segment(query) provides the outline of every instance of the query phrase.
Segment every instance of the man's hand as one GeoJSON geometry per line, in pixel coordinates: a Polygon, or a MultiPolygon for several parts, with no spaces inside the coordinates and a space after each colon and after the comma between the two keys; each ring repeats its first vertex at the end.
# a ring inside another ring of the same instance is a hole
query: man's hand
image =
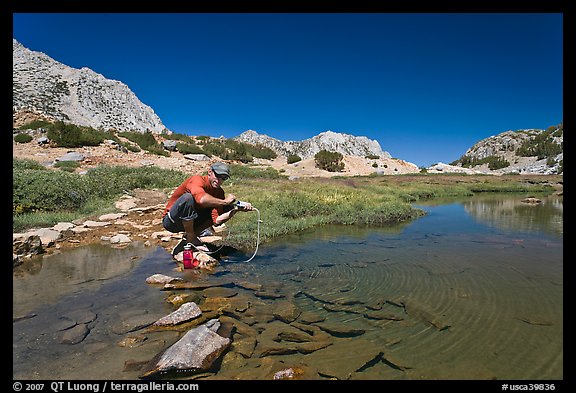
{"type": "Polygon", "coordinates": [[[236,196],[233,194],[228,194],[228,196],[223,200],[227,203],[226,204],[230,205],[234,203],[236,199],[236,196]]]}
{"type": "Polygon", "coordinates": [[[237,209],[240,211],[250,211],[254,210],[253,206],[248,202],[244,202],[243,200],[242,205],[243,206],[236,206],[236,210],[237,209]]]}

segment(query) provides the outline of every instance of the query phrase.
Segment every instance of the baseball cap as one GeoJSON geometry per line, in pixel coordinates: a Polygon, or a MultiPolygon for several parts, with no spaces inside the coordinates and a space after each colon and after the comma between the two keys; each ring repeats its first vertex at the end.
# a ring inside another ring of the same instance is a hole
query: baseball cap
{"type": "Polygon", "coordinates": [[[230,177],[230,170],[229,166],[225,163],[221,162],[215,162],[211,167],[212,170],[215,174],[220,175],[225,175],[229,177],[230,177]]]}

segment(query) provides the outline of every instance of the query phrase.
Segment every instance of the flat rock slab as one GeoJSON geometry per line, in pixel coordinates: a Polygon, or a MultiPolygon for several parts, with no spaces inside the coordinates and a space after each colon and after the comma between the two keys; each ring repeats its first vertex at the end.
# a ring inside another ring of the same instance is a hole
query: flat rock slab
{"type": "Polygon", "coordinates": [[[152,379],[175,374],[179,375],[193,373],[208,371],[214,363],[230,345],[231,339],[220,336],[216,333],[221,325],[217,319],[212,319],[204,324],[190,330],[179,340],[154,359],[146,366],[145,372],[139,377],[143,379],[152,379]]]}
{"type": "Polygon", "coordinates": [[[97,316],[95,313],[90,310],[82,310],[81,309],[77,310],[71,311],[67,313],[62,317],[75,321],[78,324],[88,323],[93,321],[96,320],[97,316]]]}
{"type": "Polygon", "coordinates": [[[73,345],[82,342],[87,335],[89,334],[89,330],[86,324],[78,324],[67,330],[65,330],[59,343],[73,345]]]}
{"type": "Polygon", "coordinates": [[[177,310],[162,318],[161,318],[152,325],[155,326],[170,326],[178,324],[184,322],[189,321],[201,315],[203,313],[198,306],[193,302],[188,302],[181,305],[177,310]]]}
{"type": "Polygon", "coordinates": [[[146,283],[151,284],[165,284],[175,282],[181,282],[184,280],[181,278],[173,277],[162,274],[157,273],[150,276],[146,279],[146,283]]]}
{"type": "Polygon", "coordinates": [[[130,316],[124,319],[119,320],[112,325],[111,328],[112,332],[120,335],[135,331],[144,328],[152,324],[157,320],[151,315],[147,314],[138,315],[130,316]]]}

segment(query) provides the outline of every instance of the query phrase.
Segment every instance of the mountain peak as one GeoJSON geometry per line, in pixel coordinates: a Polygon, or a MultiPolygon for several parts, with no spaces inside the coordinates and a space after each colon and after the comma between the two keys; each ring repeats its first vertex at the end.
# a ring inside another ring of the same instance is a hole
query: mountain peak
{"type": "Polygon", "coordinates": [[[330,130],[322,132],[311,138],[299,141],[281,141],[264,134],[260,134],[253,130],[247,130],[234,139],[244,142],[254,144],[259,144],[274,150],[277,154],[285,156],[293,154],[297,155],[304,159],[312,157],[321,150],[326,150],[347,155],[360,156],[374,155],[386,158],[391,158],[390,154],[382,150],[379,143],[364,136],[357,136],[335,132],[330,130]]]}
{"type": "Polygon", "coordinates": [[[124,83],[108,79],[87,67],[77,69],[62,64],[43,53],[30,50],[13,38],[13,112],[17,118],[19,113],[30,112],[35,113],[47,119],[58,120],[77,125],[97,128],[144,132],[149,130],[153,133],[170,133],[163,124],[152,108],[142,103],[124,83]]]}

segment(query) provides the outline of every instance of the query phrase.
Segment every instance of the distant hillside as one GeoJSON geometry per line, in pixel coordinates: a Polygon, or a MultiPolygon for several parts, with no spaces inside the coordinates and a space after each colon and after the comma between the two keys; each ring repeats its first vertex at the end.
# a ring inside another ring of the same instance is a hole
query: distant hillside
{"type": "Polygon", "coordinates": [[[329,131],[323,132],[311,138],[300,141],[282,141],[256,132],[251,129],[232,139],[255,145],[261,145],[275,151],[278,155],[287,156],[292,154],[297,155],[304,159],[310,158],[320,151],[325,150],[332,152],[338,152],[342,154],[362,157],[369,156],[378,156],[382,158],[391,158],[390,154],[382,150],[379,144],[376,140],[371,140],[364,136],[357,136],[329,131]]]}
{"type": "Polygon", "coordinates": [[[77,125],[98,128],[143,132],[148,130],[156,134],[169,131],[150,107],[142,103],[124,83],[108,79],[88,68],[76,69],[65,65],[40,52],[30,51],[13,38],[13,119],[15,127],[37,119],[53,121],[59,120],[77,125]]]}
{"type": "Polygon", "coordinates": [[[467,150],[461,158],[455,161],[450,165],[479,170],[487,170],[498,173],[522,173],[555,174],[563,173],[563,122],[556,126],[550,126],[546,130],[536,129],[528,129],[513,131],[507,131],[480,141],[467,150]]]}

